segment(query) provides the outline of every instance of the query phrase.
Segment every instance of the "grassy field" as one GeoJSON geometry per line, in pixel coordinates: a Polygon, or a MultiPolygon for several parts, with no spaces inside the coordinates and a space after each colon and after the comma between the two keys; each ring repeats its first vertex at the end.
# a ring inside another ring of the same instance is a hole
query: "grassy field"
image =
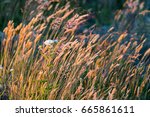
{"type": "MultiPolygon", "coordinates": [[[[66,100],[70,99],[74,100],[77,99],[81,100],[94,99],[94,100],[101,99],[106,99],[110,100],[117,99],[150,99],[150,50],[149,45],[142,54],[141,51],[148,39],[145,38],[144,35],[136,35],[125,30],[123,31],[118,30],[113,25],[102,35],[95,33],[97,29],[96,25],[92,25],[91,27],[85,29],[79,33],[77,33],[82,26],[86,25],[88,20],[91,16],[88,12],[84,13],[79,13],[77,9],[72,7],[69,2],[62,3],[58,0],[42,2],[42,0],[39,0],[36,7],[30,11],[26,10],[23,15],[23,19],[21,23],[16,26],[15,21],[9,21],[3,32],[3,38],[1,39],[0,62],[0,99],[35,100],[48,99],[55,100],[59,99],[66,100]]],[[[26,4],[25,9],[31,8],[27,5],[34,4],[30,0],[26,4]]],[[[126,17],[121,21],[126,23],[126,17]]],[[[136,10],[134,6],[132,10],[136,10]]]]}

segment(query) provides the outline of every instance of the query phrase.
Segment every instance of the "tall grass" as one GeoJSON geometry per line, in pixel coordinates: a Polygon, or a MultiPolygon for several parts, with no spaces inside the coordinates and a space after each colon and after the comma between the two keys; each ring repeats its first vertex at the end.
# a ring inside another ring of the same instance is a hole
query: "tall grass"
{"type": "Polygon", "coordinates": [[[37,100],[42,99],[112,99],[150,99],[150,65],[146,63],[150,53],[147,49],[142,59],[138,60],[140,53],[139,53],[143,46],[145,40],[141,36],[141,39],[127,39],[128,33],[109,32],[102,36],[93,33],[93,27],[90,29],[85,31],[80,34],[75,34],[81,24],[85,22],[88,15],[80,15],[75,12],[75,9],[70,9],[69,3],[65,7],[51,6],[49,7],[50,13],[48,17],[44,17],[44,12],[38,13],[27,25],[21,24],[15,27],[12,21],[9,22],[7,27],[4,29],[5,37],[2,43],[2,47],[0,59],[0,63],[2,67],[0,70],[0,74],[1,84],[3,84],[3,91],[1,94],[7,93],[9,99],[26,99],[30,100],[35,99],[37,100]]]}

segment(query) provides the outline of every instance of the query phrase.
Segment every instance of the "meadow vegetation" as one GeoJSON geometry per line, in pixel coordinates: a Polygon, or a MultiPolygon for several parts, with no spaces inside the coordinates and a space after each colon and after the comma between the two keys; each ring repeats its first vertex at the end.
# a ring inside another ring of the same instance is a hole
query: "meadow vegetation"
{"type": "MultiPolygon", "coordinates": [[[[150,99],[150,49],[148,45],[142,54],[141,51],[148,39],[145,38],[144,34],[138,35],[131,33],[126,30],[121,31],[116,28],[111,26],[103,35],[95,33],[96,31],[96,25],[93,25],[79,32],[80,28],[86,24],[88,19],[91,18],[89,12],[79,13],[77,9],[72,7],[72,5],[68,2],[63,3],[58,0],[53,0],[49,1],[39,0],[36,2],[37,6],[29,12],[29,5],[35,1],[29,0],[26,3],[25,9],[22,22],[16,26],[15,26],[13,21],[9,21],[3,32],[3,38],[1,39],[0,56],[0,98],[3,99],[33,100],[50,99],[55,100],[60,99],[64,100],[69,99],[73,100],[77,99],[81,100],[94,99],[94,100],[101,99],[150,99]]],[[[122,22],[126,24],[126,17],[122,22]]],[[[118,27],[122,25],[119,23],[118,27]]]]}

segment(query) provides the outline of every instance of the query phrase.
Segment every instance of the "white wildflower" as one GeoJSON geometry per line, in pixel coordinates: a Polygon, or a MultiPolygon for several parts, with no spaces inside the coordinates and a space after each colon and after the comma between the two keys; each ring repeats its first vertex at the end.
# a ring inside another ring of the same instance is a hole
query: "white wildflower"
{"type": "Polygon", "coordinates": [[[14,70],[15,69],[10,69],[10,72],[13,72],[14,70]]]}
{"type": "Polygon", "coordinates": [[[3,68],[1,64],[0,66],[0,70],[3,70],[3,68]]]}
{"type": "Polygon", "coordinates": [[[48,46],[54,43],[57,43],[59,41],[57,40],[49,40],[51,39],[47,40],[43,43],[48,46]]]}

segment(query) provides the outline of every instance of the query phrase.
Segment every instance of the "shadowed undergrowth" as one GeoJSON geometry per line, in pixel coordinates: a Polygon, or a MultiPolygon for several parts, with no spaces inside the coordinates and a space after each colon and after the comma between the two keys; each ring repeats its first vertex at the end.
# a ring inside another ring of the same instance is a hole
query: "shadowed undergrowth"
{"type": "Polygon", "coordinates": [[[104,35],[94,34],[94,26],[78,34],[76,32],[79,28],[86,20],[89,15],[88,14],[82,15],[78,14],[75,9],[70,8],[70,4],[66,4],[64,7],[57,5],[53,5],[49,2],[46,9],[37,11],[40,12],[27,24],[21,24],[15,27],[13,21],[9,21],[8,25],[3,31],[5,36],[2,42],[0,60],[0,83],[2,86],[1,96],[7,95],[9,99],[37,99],[35,100],[44,99],[115,99],[150,99],[150,67],[149,63],[150,49],[146,50],[142,57],[140,52],[145,41],[144,37],[135,38],[131,36],[126,32],[120,33],[111,29],[104,35]]]}

